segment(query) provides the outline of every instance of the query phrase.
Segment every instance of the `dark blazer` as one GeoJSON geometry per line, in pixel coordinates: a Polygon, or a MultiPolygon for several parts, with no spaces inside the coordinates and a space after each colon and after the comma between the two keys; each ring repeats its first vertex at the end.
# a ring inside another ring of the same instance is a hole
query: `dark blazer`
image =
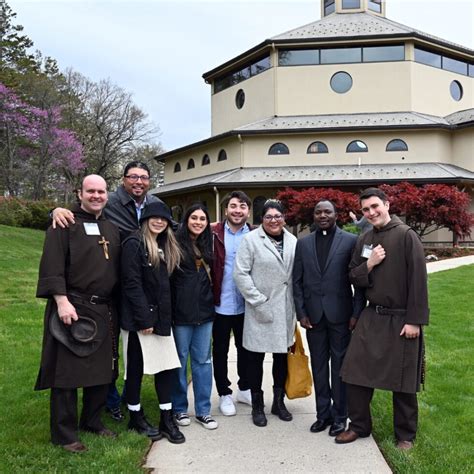
{"type": "Polygon", "coordinates": [[[165,262],[161,262],[157,269],[148,262],[148,257],[143,243],[138,235],[132,235],[125,240],[122,245],[121,290],[122,295],[121,299],[122,305],[120,315],[120,326],[124,329],[130,331],[137,331],[153,327],[156,334],[164,336],[169,336],[171,332],[171,299],[170,282],[165,262]]]}
{"type": "Polygon", "coordinates": [[[173,273],[171,280],[173,319],[173,325],[198,325],[208,322],[213,321],[215,316],[214,305],[211,281],[204,266],[197,270],[194,256],[184,252],[184,256],[179,267],[173,273]]]}
{"type": "Polygon", "coordinates": [[[346,322],[353,316],[358,318],[366,303],[363,291],[357,288],[353,297],[351,284],[349,280],[349,266],[353,249],[357,240],[357,236],[337,228],[334,237],[324,268],[320,268],[316,251],[315,232],[297,241],[293,274],[293,290],[296,312],[299,321],[304,315],[309,318],[312,324],[319,323],[324,313],[329,322],[336,324],[346,322]]]}

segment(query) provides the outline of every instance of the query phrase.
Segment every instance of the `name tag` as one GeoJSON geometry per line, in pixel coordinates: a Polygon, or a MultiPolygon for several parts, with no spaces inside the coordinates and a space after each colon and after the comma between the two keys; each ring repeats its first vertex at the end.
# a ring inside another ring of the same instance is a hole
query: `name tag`
{"type": "Polygon", "coordinates": [[[96,223],[83,223],[84,229],[87,235],[101,235],[98,224],[96,223]]]}
{"type": "Polygon", "coordinates": [[[363,247],[361,254],[362,257],[368,259],[371,255],[373,249],[373,245],[372,244],[370,245],[365,244],[363,247]]]}

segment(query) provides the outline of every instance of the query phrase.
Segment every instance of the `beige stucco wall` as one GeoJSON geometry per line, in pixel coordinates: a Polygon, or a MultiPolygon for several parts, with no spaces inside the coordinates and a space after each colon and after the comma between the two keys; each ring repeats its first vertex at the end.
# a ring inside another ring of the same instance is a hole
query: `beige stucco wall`
{"type": "Polygon", "coordinates": [[[230,139],[225,139],[216,143],[202,146],[198,146],[190,150],[179,153],[172,157],[167,158],[165,162],[165,184],[168,184],[207,175],[221,172],[227,170],[237,168],[241,166],[241,147],[237,137],[233,137],[230,139]],[[219,162],[217,160],[218,154],[221,149],[225,150],[227,154],[227,160],[219,162]],[[210,158],[210,164],[202,167],[202,156],[207,153],[210,158]],[[187,165],[190,158],[194,158],[195,168],[188,170],[187,165]],[[174,168],[177,161],[181,166],[181,172],[175,173],[174,168]]]}
{"type": "Polygon", "coordinates": [[[446,163],[452,163],[451,140],[451,132],[439,130],[409,131],[376,132],[311,134],[302,134],[243,137],[244,157],[243,166],[247,167],[266,166],[306,166],[311,165],[318,166],[358,164],[360,159],[361,164],[441,162],[446,163]],[[398,138],[404,140],[408,146],[408,152],[389,152],[385,151],[387,143],[391,140],[398,138]],[[328,147],[330,153],[322,154],[307,154],[307,148],[309,144],[316,140],[324,142],[328,147]],[[268,155],[269,146],[277,142],[283,142],[290,148],[290,155],[268,155]],[[346,147],[353,140],[362,140],[368,147],[368,152],[358,153],[346,153],[346,147]]]}
{"type": "Polygon", "coordinates": [[[453,133],[452,147],[453,151],[452,153],[453,159],[452,163],[456,165],[474,172],[474,127],[458,130],[453,133]]]}
{"type": "Polygon", "coordinates": [[[438,116],[445,116],[458,111],[468,109],[474,107],[474,79],[460,74],[413,62],[411,62],[411,100],[412,106],[410,110],[438,116]],[[457,81],[462,85],[463,91],[463,97],[459,102],[452,99],[450,92],[450,85],[453,80],[457,81]]]}
{"type": "Polygon", "coordinates": [[[274,74],[275,68],[271,68],[263,72],[240,83],[212,95],[211,98],[211,134],[215,135],[255,121],[263,119],[274,115],[274,74]],[[241,88],[245,93],[245,101],[244,106],[240,109],[236,108],[235,99],[236,93],[241,88]]]}
{"type": "Polygon", "coordinates": [[[277,67],[277,115],[310,115],[352,113],[410,111],[410,62],[399,62],[369,63],[277,67]],[[352,88],[348,92],[341,94],[334,92],[330,86],[330,79],[338,71],[345,71],[351,75],[353,82],[352,88]]]}

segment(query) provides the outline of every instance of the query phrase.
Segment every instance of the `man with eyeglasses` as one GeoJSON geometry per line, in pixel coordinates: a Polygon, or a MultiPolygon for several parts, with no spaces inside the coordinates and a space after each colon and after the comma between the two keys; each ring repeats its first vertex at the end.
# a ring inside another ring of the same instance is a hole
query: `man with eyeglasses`
{"type": "MultiPolygon", "coordinates": [[[[120,228],[121,241],[140,226],[138,223],[142,212],[147,205],[154,202],[161,202],[160,199],[148,193],[150,185],[150,172],[149,168],[145,163],[138,161],[131,161],[124,168],[122,184],[118,187],[116,191],[109,194],[109,200],[104,210],[104,216],[120,228]]],[[[59,226],[63,228],[74,222],[74,216],[70,210],[62,208],[56,208],[53,212],[53,227],[59,226]]]]}
{"type": "MultiPolygon", "coordinates": [[[[122,183],[115,192],[109,193],[109,198],[103,212],[106,218],[119,228],[121,242],[131,233],[139,228],[139,221],[142,213],[146,206],[155,202],[162,202],[160,199],[148,193],[150,185],[150,172],[149,168],[145,163],[138,161],[131,161],[124,167],[122,183]]],[[[121,421],[125,418],[121,411],[120,406],[121,398],[114,384],[111,384],[106,406],[113,419],[117,421],[121,421]]],[[[52,224],[54,229],[57,225],[64,228],[75,222],[73,213],[69,210],[64,208],[55,208],[52,214],[53,223],[52,224]]]]}

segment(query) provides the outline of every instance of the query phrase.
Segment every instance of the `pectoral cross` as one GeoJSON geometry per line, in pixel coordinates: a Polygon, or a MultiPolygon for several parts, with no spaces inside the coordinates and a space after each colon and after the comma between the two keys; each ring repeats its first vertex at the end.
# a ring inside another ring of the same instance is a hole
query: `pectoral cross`
{"type": "Polygon", "coordinates": [[[103,249],[105,257],[108,261],[109,257],[108,246],[110,242],[106,240],[105,240],[104,236],[101,236],[101,240],[98,241],[99,245],[103,245],[103,249]]]}

